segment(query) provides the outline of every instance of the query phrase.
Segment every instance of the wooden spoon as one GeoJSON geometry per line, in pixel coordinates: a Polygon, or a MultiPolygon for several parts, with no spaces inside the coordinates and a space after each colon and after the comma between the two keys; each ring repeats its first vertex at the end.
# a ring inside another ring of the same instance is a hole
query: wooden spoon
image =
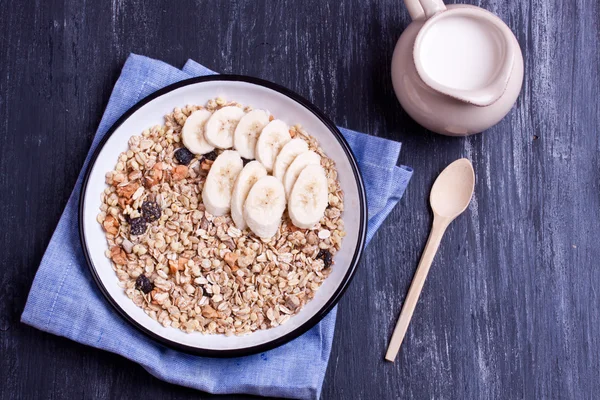
{"type": "Polygon", "coordinates": [[[393,362],[400,348],[431,265],[447,226],[466,209],[471,199],[474,189],[475,177],[471,162],[463,158],[452,163],[442,171],[434,183],[430,196],[430,202],[434,216],[432,228],[426,245],[405,301],[399,318],[391,339],[385,358],[387,360],[393,362]]]}

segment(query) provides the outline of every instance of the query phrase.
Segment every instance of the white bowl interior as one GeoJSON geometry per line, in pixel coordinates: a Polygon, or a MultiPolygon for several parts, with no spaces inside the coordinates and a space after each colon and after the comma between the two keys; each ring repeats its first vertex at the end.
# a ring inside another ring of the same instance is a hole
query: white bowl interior
{"type": "Polygon", "coordinates": [[[82,225],[90,260],[106,290],[122,310],[140,325],[159,336],[182,345],[209,350],[233,350],[261,345],[286,335],[300,327],[323,308],[341,284],[352,263],[355,250],[360,244],[360,189],[354,175],[352,165],[341,145],[325,124],[310,110],[291,98],[275,90],[255,84],[241,81],[205,81],[184,86],[157,97],[141,107],[116,129],[101,150],[91,170],[85,193],[82,225]],[[104,253],[108,246],[103,231],[96,220],[99,211],[101,193],[106,187],[104,173],[113,169],[120,153],[126,150],[129,138],[156,124],[163,124],[163,116],[177,107],[182,107],[188,104],[203,104],[217,96],[267,110],[290,125],[299,123],[312,135],[318,139],[326,154],[336,162],[340,182],[345,195],[345,210],[354,210],[343,214],[347,235],[343,241],[342,248],[336,255],[332,272],[320,288],[315,297],[298,313],[281,326],[242,336],[207,335],[197,332],[188,334],[174,328],[166,328],[148,316],[128,298],[119,286],[117,277],[104,253]]]}

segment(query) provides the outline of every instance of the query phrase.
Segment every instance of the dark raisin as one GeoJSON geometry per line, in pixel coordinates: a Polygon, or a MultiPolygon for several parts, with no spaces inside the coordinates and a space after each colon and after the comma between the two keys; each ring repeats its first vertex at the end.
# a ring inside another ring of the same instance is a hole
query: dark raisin
{"type": "Polygon", "coordinates": [[[153,222],[158,220],[161,216],[162,211],[160,206],[156,202],[152,201],[144,201],[141,208],[142,217],[148,222],[153,222]]]}
{"type": "Polygon", "coordinates": [[[175,151],[174,155],[179,164],[186,165],[188,165],[192,160],[195,157],[193,153],[190,152],[187,148],[183,147],[175,151]]]}
{"type": "Polygon", "coordinates": [[[131,235],[140,235],[144,234],[147,228],[147,221],[142,217],[138,217],[136,218],[131,218],[129,224],[130,222],[130,231],[131,235]]]}
{"type": "Polygon", "coordinates": [[[323,249],[321,249],[317,255],[317,259],[322,259],[324,263],[324,268],[329,268],[332,264],[332,256],[329,250],[323,249]]]}
{"type": "Polygon", "coordinates": [[[247,159],[242,157],[243,165],[243,166],[247,166],[245,165],[252,161],[251,159],[247,159]]]}
{"type": "Polygon", "coordinates": [[[153,289],[154,285],[153,284],[149,279],[149,278],[142,274],[141,273],[136,280],[136,288],[146,294],[150,293],[153,289]]]}
{"type": "Polygon", "coordinates": [[[217,154],[214,150],[206,154],[203,155],[204,159],[213,161],[217,158],[217,154]]]}

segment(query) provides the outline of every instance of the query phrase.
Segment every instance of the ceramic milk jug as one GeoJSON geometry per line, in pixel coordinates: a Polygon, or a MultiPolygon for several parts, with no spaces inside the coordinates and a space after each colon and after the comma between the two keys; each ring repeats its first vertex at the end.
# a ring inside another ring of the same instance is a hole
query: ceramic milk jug
{"type": "Polygon", "coordinates": [[[523,59],[519,44],[510,29],[495,15],[481,8],[468,5],[446,5],[440,0],[404,0],[413,21],[405,30],[398,41],[394,51],[391,70],[394,89],[403,107],[411,117],[424,127],[441,134],[456,136],[467,135],[483,131],[499,122],[511,109],[519,94],[523,78],[523,59]]]}

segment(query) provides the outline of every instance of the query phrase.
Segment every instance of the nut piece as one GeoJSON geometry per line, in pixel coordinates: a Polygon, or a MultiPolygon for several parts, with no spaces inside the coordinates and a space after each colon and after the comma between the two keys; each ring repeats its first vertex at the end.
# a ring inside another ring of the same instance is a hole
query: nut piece
{"type": "Polygon", "coordinates": [[[145,178],[145,184],[147,188],[150,188],[160,182],[163,176],[163,163],[161,162],[157,162],[153,167],[151,171],[149,172],[145,178]]]}
{"type": "Polygon", "coordinates": [[[127,262],[126,254],[124,250],[119,246],[113,246],[110,250],[110,257],[115,264],[121,265],[125,265],[127,262]]]}
{"type": "Polygon", "coordinates": [[[106,232],[113,235],[117,235],[118,231],[119,223],[115,217],[109,214],[110,215],[107,215],[103,223],[103,226],[106,232]]]}
{"type": "Polygon", "coordinates": [[[174,170],[172,177],[173,180],[178,181],[179,181],[186,178],[187,176],[188,171],[188,167],[184,165],[178,165],[174,170]]]}
{"type": "Polygon", "coordinates": [[[123,197],[127,199],[130,199],[137,190],[139,188],[139,184],[135,182],[130,182],[129,184],[122,186],[117,186],[116,189],[117,194],[119,197],[123,197]]]}
{"type": "Polygon", "coordinates": [[[214,308],[209,305],[206,305],[202,307],[202,316],[206,318],[216,318],[218,317],[218,313],[214,308]]]}
{"type": "Polygon", "coordinates": [[[236,262],[238,258],[238,256],[237,254],[232,252],[227,252],[224,257],[224,261],[232,268],[234,267],[236,262]]]}
{"type": "Polygon", "coordinates": [[[118,198],[118,205],[123,209],[125,209],[127,206],[129,202],[125,197],[122,197],[118,198]]]}

